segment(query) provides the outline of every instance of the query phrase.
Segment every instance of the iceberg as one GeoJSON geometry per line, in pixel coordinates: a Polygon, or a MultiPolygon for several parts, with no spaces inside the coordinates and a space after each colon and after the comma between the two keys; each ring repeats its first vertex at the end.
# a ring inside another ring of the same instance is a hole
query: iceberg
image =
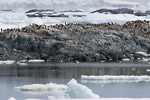
{"type": "Polygon", "coordinates": [[[7,100],[17,100],[13,97],[11,97],[7,100]]]}
{"type": "Polygon", "coordinates": [[[128,82],[126,83],[133,82],[150,82],[150,76],[145,76],[147,75],[141,76],[122,76],[124,75],[118,76],[112,76],[108,75],[102,76],[90,76],[82,75],[81,78],[81,82],[86,83],[90,82],[91,83],[115,83],[128,82]]]}
{"type": "Polygon", "coordinates": [[[99,95],[93,93],[92,90],[91,90],[87,87],[81,84],[77,83],[77,81],[73,79],[67,83],[67,87],[68,85],[75,94],[77,98],[84,98],[82,99],[88,98],[92,98],[96,99],[100,98],[99,95]]]}

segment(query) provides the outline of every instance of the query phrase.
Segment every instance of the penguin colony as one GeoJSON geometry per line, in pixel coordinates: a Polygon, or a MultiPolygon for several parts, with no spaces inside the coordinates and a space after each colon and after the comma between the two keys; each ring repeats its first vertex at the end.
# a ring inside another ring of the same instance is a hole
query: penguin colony
{"type": "Polygon", "coordinates": [[[88,30],[97,29],[114,30],[126,32],[129,32],[132,36],[136,37],[140,37],[142,39],[150,39],[150,21],[144,21],[138,20],[136,21],[131,21],[126,23],[122,25],[121,25],[114,23],[106,23],[96,24],[90,23],[86,24],[74,23],[68,23],[52,25],[48,26],[46,25],[42,25],[32,24],[26,27],[20,28],[22,29],[18,28],[7,29],[3,30],[1,27],[1,33],[0,31],[1,35],[3,32],[3,34],[7,33],[8,34],[12,33],[12,32],[16,34],[33,35],[39,35],[38,32],[38,30],[44,29],[42,30],[47,30],[52,33],[55,33],[56,30],[65,30],[76,29],[74,28],[79,29],[81,29],[85,31],[88,30]]]}

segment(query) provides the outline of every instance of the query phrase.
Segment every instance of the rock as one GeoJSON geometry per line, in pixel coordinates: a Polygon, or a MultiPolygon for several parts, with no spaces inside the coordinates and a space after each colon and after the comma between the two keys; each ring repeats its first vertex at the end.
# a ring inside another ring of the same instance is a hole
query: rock
{"type": "Polygon", "coordinates": [[[134,15],[139,16],[146,16],[147,14],[143,12],[138,11],[134,13],[134,15]]]}
{"type": "Polygon", "coordinates": [[[0,59],[11,60],[16,60],[16,61],[24,59],[42,59],[49,62],[77,62],[75,61],[84,62],[94,62],[109,61],[107,62],[114,61],[121,61],[121,60],[126,58],[131,59],[137,59],[138,56],[137,56],[136,52],[141,51],[148,53],[150,52],[150,45],[149,25],[149,21],[134,21],[132,22],[128,22],[123,25],[105,23],[101,24],[71,24],[47,26],[30,25],[30,26],[22,28],[19,32],[15,29],[5,30],[4,31],[0,36],[0,59]],[[34,31],[30,33],[30,31],[28,34],[28,31],[33,30],[34,28],[34,31]]]}
{"type": "Polygon", "coordinates": [[[150,15],[150,10],[146,11],[146,14],[149,15],[150,15]]]}
{"type": "Polygon", "coordinates": [[[91,12],[93,13],[97,12],[102,13],[106,13],[119,14],[133,14],[135,12],[133,10],[126,8],[122,8],[118,9],[101,9],[91,12]]]}

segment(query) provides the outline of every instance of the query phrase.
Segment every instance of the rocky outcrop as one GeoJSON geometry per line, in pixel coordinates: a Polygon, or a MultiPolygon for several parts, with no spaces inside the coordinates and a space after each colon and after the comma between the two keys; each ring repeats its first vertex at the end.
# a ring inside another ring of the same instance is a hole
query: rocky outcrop
{"type": "Polygon", "coordinates": [[[97,12],[102,13],[106,13],[119,14],[133,14],[135,12],[133,10],[126,8],[122,8],[118,9],[101,9],[91,12],[93,13],[97,12]]]}
{"type": "Polygon", "coordinates": [[[145,16],[150,15],[150,11],[143,12],[139,11],[132,10],[132,9],[125,8],[121,8],[119,9],[101,9],[91,12],[92,13],[96,13],[96,12],[100,13],[104,13],[108,14],[106,13],[117,14],[132,14],[136,16],[145,16]]]}
{"type": "Polygon", "coordinates": [[[45,61],[52,62],[73,62],[77,61],[84,62],[90,62],[113,61],[119,61],[126,58],[133,60],[135,60],[140,56],[135,52],[142,51],[149,54],[150,50],[150,44],[149,46],[150,40],[150,34],[149,32],[150,26],[148,21],[137,21],[133,22],[128,22],[123,25],[113,24],[108,23],[98,24],[69,24],[61,25],[63,24],[50,26],[42,25],[38,25],[34,24],[23,28],[21,29],[11,29],[3,30],[0,34],[0,60],[9,59],[21,60],[24,59],[44,59],[45,61]]]}

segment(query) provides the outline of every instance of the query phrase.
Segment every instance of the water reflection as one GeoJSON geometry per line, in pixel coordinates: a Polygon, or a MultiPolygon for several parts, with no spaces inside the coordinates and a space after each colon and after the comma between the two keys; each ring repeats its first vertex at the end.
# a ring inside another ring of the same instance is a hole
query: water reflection
{"type": "MultiPolygon", "coordinates": [[[[28,84],[33,84],[37,83],[42,84],[50,83],[51,82],[59,84],[65,84],[70,80],[73,78],[77,79],[79,83],[81,83],[87,86],[91,89],[97,94],[98,94],[102,97],[137,97],[150,97],[149,92],[150,94],[150,83],[143,83],[145,82],[139,83],[131,83],[127,84],[123,83],[119,83],[113,84],[115,83],[107,84],[90,83],[82,82],[81,79],[81,75],[97,75],[95,76],[102,75],[146,75],[150,76],[150,65],[144,64],[119,64],[111,63],[107,64],[103,63],[102,64],[94,63],[77,64],[73,63],[69,64],[59,64],[39,63],[31,63],[27,65],[29,66],[20,66],[16,64],[12,65],[6,65],[0,66],[0,95],[2,100],[6,100],[10,97],[14,97],[18,100],[23,100],[29,98],[48,99],[46,98],[50,95],[49,94],[39,95],[34,95],[24,94],[21,92],[15,90],[15,87],[20,86],[22,86],[28,84]],[[141,94],[139,95],[136,94],[141,94]]],[[[73,93],[69,93],[70,97],[74,97],[73,93]]]]}
{"type": "Polygon", "coordinates": [[[140,67],[138,67],[137,68],[136,63],[133,68],[131,63],[130,68],[129,65],[126,67],[122,67],[122,65],[121,63],[119,67],[117,63],[115,68],[115,64],[102,64],[104,65],[98,64],[92,64],[91,66],[87,65],[75,64],[72,68],[72,64],[62,64],[62,67],[61,64],[45,64],[47,65],[39,64],[30,64],[27,66],[12,65],[10,66],[1,66],[0,69],[0,76],[4,76],[11,77],[13,76],[18,77],[24,77],[41,78],[63,78],[67,79],[74,78],[78,79],[81,78],[81,75],[150,75],[150,70],[149,72],[150,67],[148,67],[149,65],[146,66],[144,65],[140,67]]]}

